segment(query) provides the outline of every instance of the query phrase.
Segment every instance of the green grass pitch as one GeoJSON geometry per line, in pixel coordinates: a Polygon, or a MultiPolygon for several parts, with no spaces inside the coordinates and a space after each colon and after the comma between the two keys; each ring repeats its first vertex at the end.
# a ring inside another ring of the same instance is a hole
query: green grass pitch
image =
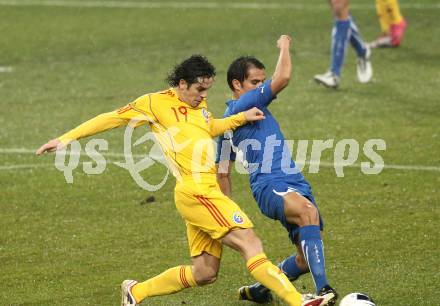
{"type": "MultiPolygon", "coordinates": [[[[305,170],[326,223],[324,238],[328,278],[341,295],[358,291],[368,293],[380,306],[438,306],[438,285],[440,281],[440,253],[438,228],[440,212],[440,29],[438,19],[440,4],[437,0],[399,1],[410,25],[401,48],[373,51],[374,81],[366,85],[356,83],[354,51],[350,48],[343,71],[341,90],[333,91],[318,86],[311,80],[314,74],[324,72],[329,62],[332,18],[324,0],[252,0],[258,4],[289,4],[290,8],[244,9],[231,6],[208,8],[139,8],[42,6],[43,1],[33,1],[33,6],[0,5],[0,305],[119,305],[120,282],[127,278],[144,280],[172,266],[189,263],[184,225],[173,204],[173,179],[169,179],[163,188],[153,194],[139,188],[127,171],[110,163],[123,160],[117,156],[106,156],[108,167],[101,175],[85,175],[80,165],[73,173],[74,184],[67,184],[62,173],[54,167],[54,154],[36,158],[31,152],[45,142],[97,114],[122,106],[144,93],[166,88],[165,75],[174,64],[193,53],[203,53],[218,69],[217,81],[209,96],[210,110],[220,117],[229,94],[225,79],[226,68],[232,59],[243,54],[254,54],[266,64],[268,75],[273,71],[277,55],[276,41],[280,34],[287,33],[293,37],[292,51],[294,70],[291,83],[271,107],[288,139],[299,140],[355,139],[362,145],[367,139],[385,139],[387,149],[379,152],[388,167],[377,175],[365,175],[358,166],[344,168],[345,177],[337,177],[334,167],[323,166],[317,174],[305,170]],[[155,203],[144,203],[145,198],[154,195],[155,203]]],[[[144,305],[205,305],[214,306],[251,305],[236,300],[236,288],[252,281],[240,256],[225,248],[218,281],[212,285],[149,300],[144,305]]],[[[277,262],[293,252],[286,233],[279,224],[260,215],[248,188],[247,176],[235,173],[233,197],[253,220],[270,259],[277,262]]],[[[372,0],[353,1],[353,14],[366,40],[374,39],[380,30],[372,0]]],[[[118,129],[99,136],[108,140],[110,153],[122,153],[124,129],[118,129]]],[[[151,181],[158,180],[165,170],[157,164],[142,174],[151,181]]],[[[302,291],[313,291],[312,278],[308,274],[294,284],[302,291]]],[[[333,163],[333,150],[326,150],[322,162],[333,163]]],[[[181,5],[195,4],[190,0],[180,0],[181,5]]],[[[357,163],[367,160],[361,153],[357,163]]],[[[130,1],[134,3],[148,3],[152,1],[130,1]]],[[[156,1],[163,6],[170,1],[156,1]]],[[[86,155],[80,161],[91,161],[86,155]]],[[[272,305],[283,305],[278,299],[272,305]]],[[[214,3],[234,3],[218,0],[214,3]]]]}

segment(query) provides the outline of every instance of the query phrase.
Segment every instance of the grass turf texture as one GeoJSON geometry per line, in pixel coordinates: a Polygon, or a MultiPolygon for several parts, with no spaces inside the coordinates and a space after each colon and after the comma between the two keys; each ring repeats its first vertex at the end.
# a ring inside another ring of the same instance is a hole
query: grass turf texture
{"type": "MultiPolygon", "coordinates": [[[[193,53],[203,53],[214,63],[218,70],[217,82],[209,96],[211,111],[220,117],[229,92],[224,80],[227,64],[238,55],[253,54],[266,63],[268,74],[272,73],[277,56],[276,41],[281,33],[292,34],[294,71],[292,82],[271,107],[288,139],[333,139],[354,138],[362,144],[369,138],[383,138],[387,144],[387,151],[380,152],[386,164],[440,166],[440,143],[438,89],[440,82],[439,29],[437,23],[438,9],[407,9],[402,11],[409,21],[409,28],[402,47],[394,50],[378,50],[373,53],[374,81],[366,86],[355,81],[355,58],[350,48],[343,72],[341,90],[334,91],[319,87],[311,81],[312,75],[325,71],[329,62],[330,31],[332,20],[329,10],[252,10],[67,8],[30,6],[17,7],[0,6],[1,57],[0,66],[13,66],[13,72],[0,74],[1,115],[0,148],[34,148],[96,114],[114,109],[125,104],[143,93],[167,88],[163,80],[172,65],[193,53]]],[[[4,305],[117,305],[119,301],[119,283],[126,278],[144,280],[170,267],[189,262],[184,225],[173,205],[173,178],[158,192],[150,193],[140,189],[125,170],[110,164],[102,175],[86,176],[79,167],[74,172],[74,185],[66,184],[63,175],[54,166],[26,169],[0,170],[0,299],[4,305]],[[141,205],[145,198],[155,195],[156,202],[141,205]]],[[[305,171],[326,222],[325,247],[329,280],[341,295],[355,291],[367,292],[380,305],[436,305],[435,288],[439,281],[439,198],[440,172],[385,169],[380,175],[365,176],[358,168],[345,168],[345,178],[336,177],[334,169],[322,167],[318,174],[309,174],[305,171]]],[[[179,294],[148,300],[148,305],[247,305],[236,301],[236,288],[252,281],[239,255],[225,248],[219,279],[214,285],[184,291],[179,294]]],[[[250,194],[246,176],[235,174],[234,179],[234,198],[251,217],[271,259],[277,263],[293,251],[281,226],[260,214],[250,194]]],[[[379,28],[374,8],[353,10],[364,38],[376,38],[379,28]]],[[[54,155],[37,158],[31,154],[2,154],[0,158],[1,167],[26,164],[53,164],[54,155]]],[[[123,147],[123,128],[98,136],[109,141],[109,152],[120,153],[123,147]]],[[[295,285],[302,291],[314,291],[310,276],[304,276],[295,285]]],[[[156,166],[143,175],[154,180],[163,174],[163,168],[156,166]]],[[[332,163],[332,154],[327,152],[321,160],[332,163]]],[[[422,7],[437,1],[417,1],[422,7]]],[[[372,5],[372,0],[359,3],[372,5]]]]}

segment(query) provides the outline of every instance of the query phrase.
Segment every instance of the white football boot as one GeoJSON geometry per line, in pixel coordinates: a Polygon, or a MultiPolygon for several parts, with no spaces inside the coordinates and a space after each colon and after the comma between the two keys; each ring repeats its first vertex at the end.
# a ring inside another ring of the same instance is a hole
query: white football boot
{"type": "Polygon", "coordinates": [[[327,306],[334,305],[335,299],[335,295],[332,291],[321,295],[307,294],[302,295],[302,302],[301,306],[327,306]]]}
{"type": "Polygon", "coordinates": [[[135,299],[131,292],[131,288],[136,284],[137,284],[137,281],[131,280],[124,280],[121,285],[121,294],[122,292],[121,306],[137,306],[140,304],[137,304],[135,299]]]}
{"type": "Polygon", "coordinates": [[[329,88],[333,88],[335,89],[339,86],[340,80],[340,79],[337,75],[330,71],[327,72],[323,74],[318,74],[314,76],[314,80],[319,84],[321,84],[329,88]]]}
{"type": "Polygon", "coordinates": [[[366,46],[366,52],[364,56],[365,57],[358,57],[357,62],[357,77],[359,82],[362,83],[367,83],[371,81],[373,75],[373,71],[372,66],[370,59],[371,55],[371,49],[367,44],[366,46]]]}

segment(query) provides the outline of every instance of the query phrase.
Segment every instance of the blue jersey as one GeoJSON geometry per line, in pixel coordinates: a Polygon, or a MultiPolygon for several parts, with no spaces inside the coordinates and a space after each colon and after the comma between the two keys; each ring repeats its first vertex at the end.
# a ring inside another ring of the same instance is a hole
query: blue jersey
{"type": "Polygon", "coordinates": [[[289,149],[278,123],[268,109],[268,107],[275,98],[272,94],[271,87],[271,80],[267,80],[259,87],[244,94],[237,100],[231,100],[227,102],[227,106],[224,117],[230,116],[254,107],[258,108],[264,112],[265,119],[257,122],[247,124],[238,128],[232,133],[232,137],[225,135],[218,138],[217,153],[217,163],[221,160],[230,160],[241,159],[250,174],[250,183],[252,190],[260,189],[270,181],[282,181],[291,185],[300,193],[306,196],[311,196],[311,187],[300,172],[296,168],[289,149]]]}

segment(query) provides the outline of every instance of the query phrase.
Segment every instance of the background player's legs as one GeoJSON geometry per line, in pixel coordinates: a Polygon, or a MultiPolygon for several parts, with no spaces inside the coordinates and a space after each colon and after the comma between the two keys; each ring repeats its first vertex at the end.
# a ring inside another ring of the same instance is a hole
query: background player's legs
{"type": "Polygon", "coordinates": [[[348,19],[344,20],[335,19],[334,25],[332,31],[331,59],[331,64],[330,71],[340,78],[342,68],[345,58],[346,49],[350,36],[350,22],[348,19]]]}
{"type": "Polygon", "coordinates": [[[332,34],[331,57],[331,65],[330,69],[327,73],[315,75],[314,79],[319,83],[332,88],[337,88],[340,82],[341,71],[345,58],[347,44],[349,40],[351,44],[356,51],[358,57],[357,66],[357,74],[358,80],[362,83],[366,83],[370,81],[372,77],[372,69],[370,61],[370,50],[363,41],[360,36],[359,31],[354,21],[349,15],[349,0],[331,0],[332,11],[335,18],[332,34]]]}
{"type": "Polygon", "coordinates": [[[351,34],[350,37],[350,42],[351,46],[355,49],[357,56],[358,57],[365,57],[365,56],[367,52],[367,47],[360,35],[359,30],[352,16],[349,17],[350,23],[351,34]]]}
{"type": "Polygon", "coordinates": [[[398,24],[399,23],[403,20],[403,16],[401,14],[399,6],[397,0],[382,0],[384,8],[388,15],[388,17],[390,21],[390,26],[394,24],[398,24]]]}
{"type": "Polygon", "coordinates": [[[347,43],[350,38],[350,32],[349,7],[348,9],[349,1],[347,0],[332,0],[331,2],[333,14],[335,18],[332,34],[331,64],[331,71],[339,77],[340,77],[342,66],[344,62],[347,43]]]}
{"type": "Polygon", "coordinates": [[[407,25],[406,21],[401,14],[399,6],[397,0],[376,0],[376,6],[377,14],[379,19],[381,30],[381,35],[374,41],[370,43],[370,46],[374,48],[379,47],[395,47],[399,46],[403,38],[407,25]]]}
{"type": "Polygon", "coordinates": [[[358,59],[357,60],[357,75],[359,82],[363,83],[367,83],[371,80],[373,75],[373,71],[372,66],[370,61],[371,51],[369,47],[364,42],[361,37],[357,26],[352,16],[349,17],[350,25],[350,42],[351,46],[355,49],[358,59]]]}
{"type": "Polygon", "coordinates": [[[249,271],[254,278],[279,296],[289,304],[287,305],[301,306],[301,294],[299,294],[283,273],[280,273],[280,269],[273,265],[267,258],[263,251],[261,240],[257,237],[252,229],[239,229],[230,232],[222,240],[224,244],[239,252],[245,260],[249,271]]]}
{"type": "Polygon", "coordinates": [[[330,70],[323,74],[319,74],[314,76],[315,81],[328,87],[333,88],[338,88],[340,81],[341,70],[344,62],[347,44],[350,38],[350,25],[348,4],[348,0],[331,0],[330,2],[332,11],[334,16],[334,24],[332,30],[331,59],[330,70]]]}
{"type": "Polygon", "coordinates": [[[375,3],[376,7],[376,11],[378,16],[382,34],[387,35],[389,34],[389,29],[391,25],[391,20],[390,16],[387,11],[387,0],[376,0],[375,3]]]}
{"type": "Polygon", "coordinates": [[[406,21],[401,14],[399,6],[397,0],[386,0],[386,8],[388,13],[390,17],[391,23],[390,27],[391,43],[392,47],[398,47],[403,39],[403,38],[407,25],[406,21]]]}

